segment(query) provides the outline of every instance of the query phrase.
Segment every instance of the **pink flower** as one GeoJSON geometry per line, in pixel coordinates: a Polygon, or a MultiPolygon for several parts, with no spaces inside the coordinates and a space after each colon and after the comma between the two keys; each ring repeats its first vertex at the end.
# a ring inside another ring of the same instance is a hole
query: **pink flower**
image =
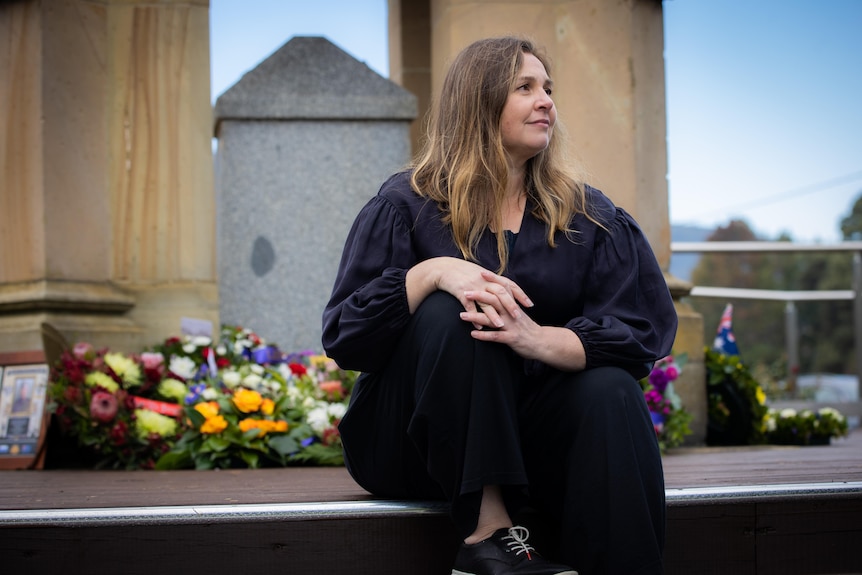
{"type": "Polygon", "coordinates": [[[671,365],[665,369],[665,373],[669,381],[673,381],[676,380],[679,374],[678,370],[675,366],[671,365]]]}
{"type": "Polygon", "coordinates": [[[161,368],[164,362],[164,358],[163,354],[156,352],[143,352],[140,357],[142,362],[145,369],[149,369],[156,370],[161,368]]]}
{"type": "Polygon", "coordinates": [[[341,382],[337,380],[332,380],[330,381],[324,381],[319,384],[320,389],[330,398],[336,400],[341,398],[343,394],[343,387],[341,382]]]}
{"type": "Polygon", "coordinates": [[[81,359],[86,359],[93,353],[94,349],[93,345],[88,343],[81,342],[74,344],[73,350],[73,354],[76,358],[81,359]]]}
{"type": "Polygon", "coordinates": [[[111,393],[103,391],[97,391],[93,394],[90,406],[90,413],[93,419],[102,423],[109,423],[115,418],[118,410],[118,402],[116,397],[111,393]]]}

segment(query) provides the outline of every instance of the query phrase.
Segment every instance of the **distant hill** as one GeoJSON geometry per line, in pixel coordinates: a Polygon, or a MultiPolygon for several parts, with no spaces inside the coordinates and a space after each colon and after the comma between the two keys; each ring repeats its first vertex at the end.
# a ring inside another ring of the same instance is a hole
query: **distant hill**
{"type": "MultiPolygon", "coordinates": [[[[673,254],[671,258],[670,273],[675,277],[687,281],[691,281],[691,273],[696,266],[702,254],[695,253],[687,254],[673,254]]],[[[690,225],[671,225],[671,241],[676,242],[697,242],[706,241],[707,237],[715,230],[708,228],[703,228],[690,225]]]]}

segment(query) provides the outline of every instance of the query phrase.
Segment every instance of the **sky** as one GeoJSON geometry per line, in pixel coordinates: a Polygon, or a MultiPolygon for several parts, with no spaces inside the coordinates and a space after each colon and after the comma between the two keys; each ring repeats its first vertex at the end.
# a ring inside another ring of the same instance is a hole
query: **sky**
{"type": "MultiPolygon", "coordinates": [[[[862,194],[862,0],[663,0],[664,16],[669,200],[671,224],[714,228],[742,218],[761,239],[775,239],[784,232],[798,243],[841,241],[840,223],[862,194]]],[[[210,0],[212,101],[294,36],[323,36],[383,76],[388,78],[387,0],[210,0]]]]}

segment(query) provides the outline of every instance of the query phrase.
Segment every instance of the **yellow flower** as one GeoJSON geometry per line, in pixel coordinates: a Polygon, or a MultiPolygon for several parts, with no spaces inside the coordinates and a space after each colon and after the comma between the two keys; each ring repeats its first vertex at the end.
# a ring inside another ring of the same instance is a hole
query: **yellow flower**
{"type": "Polygon", "coordinates": [[[104,357],[105,362],[129,387],[141,384],[141,375],[140,368],[134,360],[119,353],[107,353],[104,357]]]}
{"type": "Polygon", "coordinates": [[[272,399],[266,398],[263,400],[260,408],[261,412],[267,415],[272,415],[274,411],[275,407],[275,403],[272,399]]]}
{"type": "Polygon", "coordinates": [[[219,409],[218,403],[214,401],[208,402],[202,402],[195,405],[194,408],[197,411],[207,419],[218,415],[219,409]]]}
{"type": "Polygon", "coordinates": [[[85,384],[90,387],[101,387],[112,393],[115,392],[119,389],[119,385],[109,376],[101,372],[91,372],[85,376],[85,384]]]}
{"type": "Polygon", "coordinates": [[[233,398],[233,401],[238,410],[244,413],[252,413],[260,409],[263,399],[261,395],[258,392],[242,388],[236,391],[233,398]]]}
{"type": "Polygon", "coordinates": [[[210,434],[216,434],[222,432],[228,425],[226,419],[221,415],[216,415],[206,419],[206,420],[202,425],[200,429],[201,433],[210,434]]]}
{"type": "Polygon", "coordinates": [[[758,386],[756,390],[756,398],[757,400],[760,405],[764,405],[766,400],[766,395],[762,388],[758,386]]]}
{"type": "Polygon", "coordinates": [[[136,409],[134,413],[135,415],[135,426],[137,434],[140,438],[146,438],[151,434],[155,434],[161,437],[169,437],[175,435],[177,431],[177,423],[175,419],[146,409],[136,409]]]}

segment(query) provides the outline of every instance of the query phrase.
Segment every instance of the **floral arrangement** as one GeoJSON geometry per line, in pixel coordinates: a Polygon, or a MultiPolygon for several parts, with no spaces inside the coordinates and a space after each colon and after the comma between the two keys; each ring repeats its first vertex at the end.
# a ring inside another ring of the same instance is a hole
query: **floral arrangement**
{"type": "Polygon", "coordinates": [[[125,468],[194,469],[277,466],[297,464],[338,465],[344,463],[337,425],[344,413],[357,373],[340,369],[330,358],[310,352],[285,354],[250,330],[235,326],[223,326],[219,343],[206,336],[173,337],[148,351],[135,356],[88,351],[89,355],[68,353],[52,375],[51,397],[64,432],[74,437],[82,448],[96,451],[104,456],[99,465],[125,468]]]}
{"type": "Polygon", "coordinates": [[[767,413],[766,420],[766,436],[769,443],[785,445],[828,445],[832,437],[846,436],[849,430],[846,418],[837,410],[826,406],[815,411],[809,410],[797,411],[789,408],[781,410],[770,408],[767,413]]]}
{"type": "Polygon", "coordinates": [[[74,438],[97,468],[153,468],[157,460],[169,450],[179,431],[177,417],[182,409],[178,403],[182,396],[177,390],[185,386],[139,356],[132,356],[95,349],[90,344],[76,344],[72,350],[64,352],[57,365],[52,367],[48,395],[56,421],[62,433],[74,438]]]}
{"type": "Polygon", "coordinates": [[[761,444],[766,441],[767,409],[765,391],[737,355],[728,355],[706,347],[704,358],[707,376],[708,416],[708,427],[707,444],[761,444]]]}
{"type": "Polygon", "coordinates": [[[679,395],[675,392],[673,382],[678,378],[682,368],[688,357],[683,354],[679,356],[667,356],[656,363],[648,376],[640,381],[658,440],[662,451],[682,444],[686,437],[692,433],[689,426],[693,416],[683,408],[679,395]]]}

